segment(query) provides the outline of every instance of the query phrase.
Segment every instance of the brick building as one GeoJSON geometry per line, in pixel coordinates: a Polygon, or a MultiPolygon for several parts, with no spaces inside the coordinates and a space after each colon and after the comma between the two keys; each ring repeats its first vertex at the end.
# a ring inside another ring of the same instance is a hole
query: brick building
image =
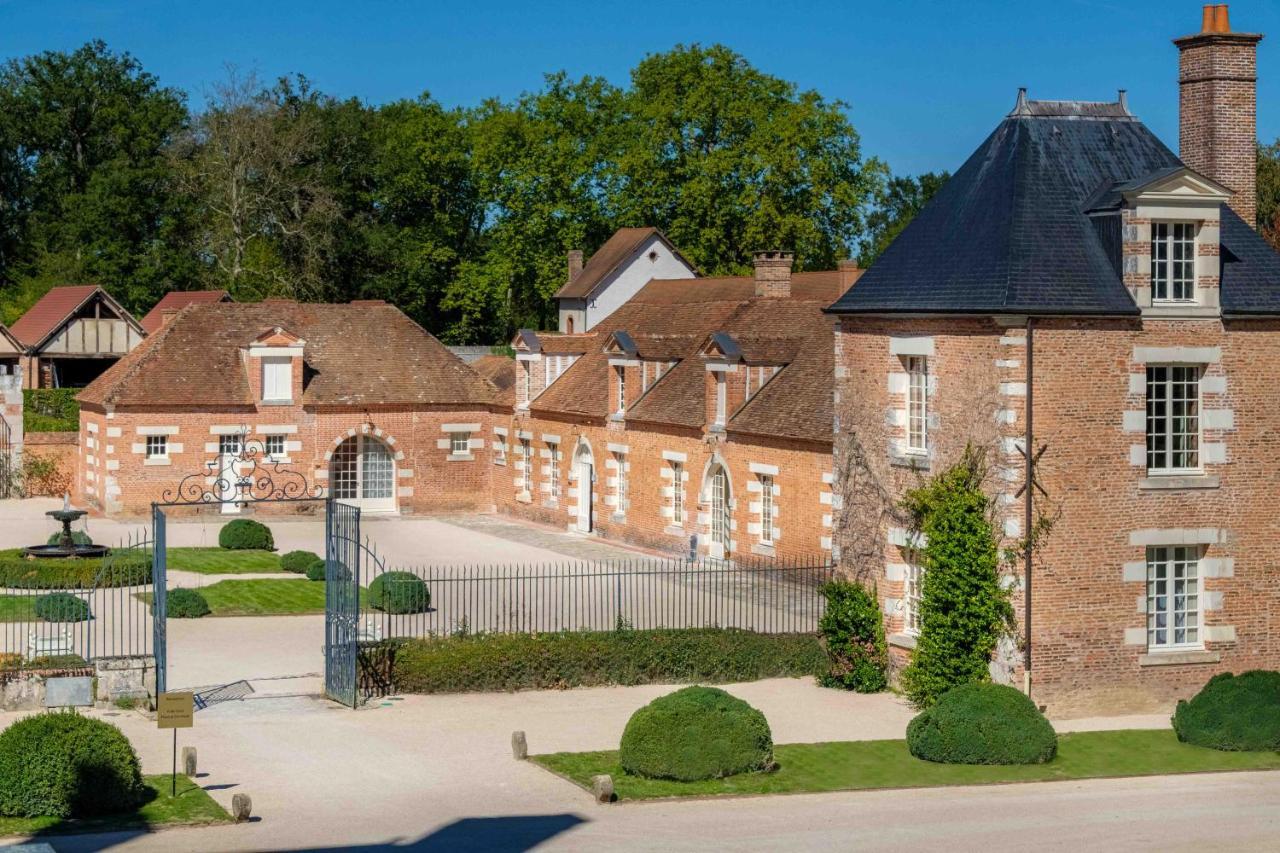
{"type": "Polygon", "coordinates": [[[240,513],[234,474],[246,474],[240,455],[256,457],[262,470],[278,468],[293,475],[272,474],[278,488],[288,482],[296,494],[323,484],[333,496],[358,504],[367,512],[417,512],[446,509],[490,509],[490,469],[485,439],[498,391],[398,310],[379,301],[326,306],[271,299],[254,305],[207,302],[189,305],[81,393],[81,429],[76,494],[79,499],[108,513],[139,515],[192,473],[209,473],[188,483],[217,492],[213,510],[240,513]]]}
{"type": "MultiPolygon", "coordinates": [[[[1027,494],[1034,497],[1031,519],[1052,518],[1055,523],[1035,555],[1031,572],[1031,679],[1036,697],[1058,711],[1154,707],[1193,692],[1216,672],[1280,666],[1280,642],[1270,627],[1280,608],[1280,523],[1272,510],[1278,455],[1274,435],[1280,388],[1280,260],[1255,232],[1255,35],[1230,32],[1225,7],[1207,7],[1203,32],[1180,39],[1181,160],[1130,113],[1124,94],[1114,103],[1035,101],[1020,93],[1014,109],[853,288],[836,303],[837,472],[843,561],[878,585],[898,663],[914,643],[920,579],[916,542],[894,508],[904,490],[955,460],[968,442],[987,450],[1005,544],[1016,546],[1027,530],[1027,494]],[[1048,496],[1023,486],[1027,439],[1033,448],[1047,447],[1035,474],[1048,496]]],[[[1022,683],[1025,650],[1009,644],[993,667],[999,677],[1022,683]]],[[[1006,566],[1021,624],[1025,624],[1024,564],[1006,566]]]]}

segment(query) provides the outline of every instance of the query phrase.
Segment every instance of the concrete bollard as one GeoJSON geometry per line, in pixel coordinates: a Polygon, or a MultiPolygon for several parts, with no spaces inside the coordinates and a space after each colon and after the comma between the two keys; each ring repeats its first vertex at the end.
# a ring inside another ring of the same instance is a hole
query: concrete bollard
{"type": "Polygon", "coordinates": [[[236,822],[243,822],[249,820],[251,816],[252,806],[251,799],[248,794],[238,793],[232,797],[232,815],[236,822]]]}
{"type": "Polygon", "coordinates": [[[194,778],[197,774],[197,751],[195,747],[187,746],[182,749],[181,759],[182,761],[183,774],[189,777],[194,778]]]}
{"type": "Polygon", "coordinates": [[[526,760],[528,756],[528,751],[526,735],[524,731],[513,731],[511,738],[511,746],[514,759],[520,761],[526,760]]]}
{"type": "Polygon", "coordinates": [[[595,799],[598,803],[611,803],[614,799],[614,790],[611,776],[606,774],[596,775],[592,777],[592,792],[595,799]]]}

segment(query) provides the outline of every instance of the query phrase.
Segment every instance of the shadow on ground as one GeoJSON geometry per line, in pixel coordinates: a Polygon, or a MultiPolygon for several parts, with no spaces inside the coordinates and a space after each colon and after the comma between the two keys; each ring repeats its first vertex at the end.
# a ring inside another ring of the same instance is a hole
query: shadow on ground
{"type": "Polygon", "coordinates": [[[584,818],[574,814],[511,816],[459,819],[416,841],[395,842],[383,844],[340,846],[308,849],[302,853],[374,853],[378,851],[412,851],[416,853],[434,853],[438,851],[483,851],[490,853],[523,853],[585,822],[584,818]]]}

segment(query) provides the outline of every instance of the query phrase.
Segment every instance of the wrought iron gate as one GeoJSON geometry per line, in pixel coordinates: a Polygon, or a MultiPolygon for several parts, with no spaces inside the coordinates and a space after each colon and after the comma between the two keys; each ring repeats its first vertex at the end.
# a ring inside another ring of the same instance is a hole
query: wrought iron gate
{"type": "Polygon", "coordinates": [[[360,511],[358,507],[328,499],[326,503],[325,690],[327,697],[350,707],[356,707],[358,700],[358,684],[359,598],[362,553],[360,531],[360,511]]]}
{"type": "Polygon", "coordinates": [[[17,471],[17,460],[13,452],[12,443],[11,428],[6,420],[0,417],[0,498],[11,498],[17,471]]]}
{"type": "Polygon", "coordinates": [[[166,515],[159,506],[153,506],[153,553],[152,557],[153,625],[153,649],[156,665],[156,690],[157,695],[167,692],[167,560],[166,515]]]}

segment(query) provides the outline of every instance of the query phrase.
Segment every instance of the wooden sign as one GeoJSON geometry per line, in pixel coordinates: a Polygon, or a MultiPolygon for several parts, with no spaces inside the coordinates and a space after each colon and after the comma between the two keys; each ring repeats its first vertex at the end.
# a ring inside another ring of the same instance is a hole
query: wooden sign
{"type": "Polygon", "coordinates": [[[159,695],[157,701],[157,723],[159,729],[193,728],[194,708],[194,697],[192,693],[186,692],[164,693],[159,695]]]}

